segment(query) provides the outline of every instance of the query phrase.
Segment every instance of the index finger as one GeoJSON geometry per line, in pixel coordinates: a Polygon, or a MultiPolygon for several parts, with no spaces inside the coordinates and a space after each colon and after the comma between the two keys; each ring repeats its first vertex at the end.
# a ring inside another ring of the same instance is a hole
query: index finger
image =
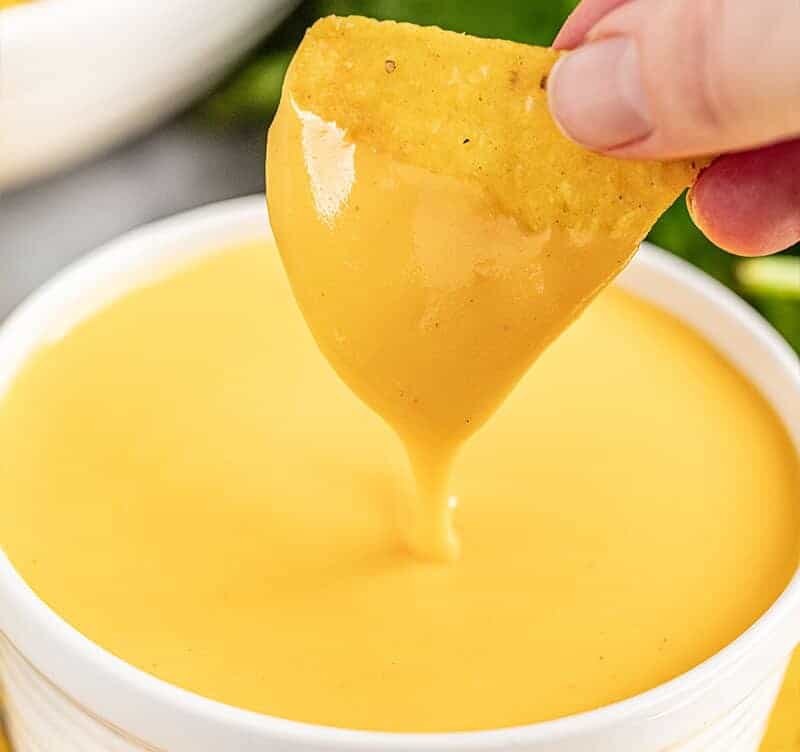
{"type": "Polygon", "coordinates": [[[572,13],[564,24],[553,42],[553,47],[557,49],[572,49],[580,45],[583,41],[585,36],[597,22],[614,9],[624,4],[630,0],[583,0],[572,13]]]}

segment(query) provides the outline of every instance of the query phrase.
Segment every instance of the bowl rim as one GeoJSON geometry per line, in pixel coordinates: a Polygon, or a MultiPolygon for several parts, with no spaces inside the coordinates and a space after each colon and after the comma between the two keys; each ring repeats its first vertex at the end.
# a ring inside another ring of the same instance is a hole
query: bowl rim
{"type": "MultiPolygon", "coordinates": [[[[8,640],[43,676],[83,708],[93,705],[70,688],[69,676],[80,666],[87,694],[113,689],[119,695],[113,704],[120,712],[101,714],[102,721],[153,745],[152,728],[157,726],[139,704],[145,702],[176,726],[180,718],[205,719],[226,728],[236,727],[258,735],[258,744],[267,739],[320,749],[435,752],[481,750],[520,750],[536,743],[555,741],[622,723],[657,718],[672,705],[707,690],[710,683],[731,672],[764,641],[774,637],[791,617],[800,622],[800,568],[772,606],[748,629],[720,651],[682,675],[631,698],[585,712],[535,724],[478,731],[430,733],[394,733],[344,729],[288,720],[238,708],[181,689],[130,665],[82,635],[39,599],[0,549],[0,602],[5,618],[0,615],[0,628],[8,640]]],[[[198,237],[227,238],[229,243],[260,236],[270,238],[263,196],[256,195],[210,204],[130,231],[74,262],[28,297],[0,327],[0,397],[33,347],[51,335],[53,312],[79,299],[89,286],[107,278],[125,278],[121,286],[107,292],[88,314],[145,280],[135,274],[145,269],[147,279],[164,274],[164,258],[169,257],[168,270],[226,244],[212,239],[198,245],[198,237]]],[[[788,345],[757,312],[721,284],[684,261],[645,243],[632,262],[708,297],[760,341],[789,379],[789,384],[800,400],[800,362],[788,345]]],[[[794,437],[800,455],[800,437],[794,437]]]]}

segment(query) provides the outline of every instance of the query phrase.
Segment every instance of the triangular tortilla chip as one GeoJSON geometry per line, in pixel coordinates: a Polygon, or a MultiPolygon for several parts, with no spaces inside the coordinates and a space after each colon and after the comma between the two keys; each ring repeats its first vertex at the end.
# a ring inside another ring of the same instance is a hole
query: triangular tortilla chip
{"type": "Polygon", "coordinates": [[[564,138],[547,111],[546,78],[559,53],[514,43],[474,38],[432,28],[355,18],[326,18],[309,30],[291,65],[268,143],[268,200],[272,225],[294,292],[319,346],[348,385],[393,426],[408,446],[423,504],[434,509],[419,550],[454,549],[446,501],[447,469],[458,444],[486,420],[541,351],[626,264],[653,223],[695,176],[693,163],[651,163],[620,161],[589,153],[564,138]]]}
{"type": "Polygon", "coordinates": [[[546,88],[548,74],[561,52],[502,40],[482,39],[431,27],[354,17],[327,17],[310,28],[292,64],[287,86],[298,106],[342,127],[352,141],[371,145],[402,160],[442,174],[479,180],[497,199],[504,210],[524,222],[534,232],[558,225],[577,231],[603,232],[628,244],[639,241],[680,192],[694,181],[698,164],[688,161],[666,163],[625,161],[594,154],[570,142],[558,130],[548,111],[546,88]]]}

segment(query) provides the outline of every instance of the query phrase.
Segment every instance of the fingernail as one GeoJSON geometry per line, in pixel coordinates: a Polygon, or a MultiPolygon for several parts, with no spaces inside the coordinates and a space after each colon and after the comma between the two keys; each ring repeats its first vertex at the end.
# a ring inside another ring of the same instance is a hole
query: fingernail
{"type": "Polygon", "coordinates": [[[584,45],[558,60],[549,77],[549,100],[551,112],[565,135],[591,149],[605,150],[645,138],[653,129],[646,95],[641,78],[637,45],[626,37],[613,37],[584,45]]]}

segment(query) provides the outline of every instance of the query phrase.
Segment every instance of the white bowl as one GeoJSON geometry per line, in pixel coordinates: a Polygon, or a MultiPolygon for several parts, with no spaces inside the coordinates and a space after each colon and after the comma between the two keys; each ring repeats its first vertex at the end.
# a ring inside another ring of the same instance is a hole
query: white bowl
{"type": "MultiPolygon", "coordinates": [[[[631,752],[756,752],[791,652],[800,639],[800,573],[763,617],[738,639],[704,663],[669,683],[617,704],[559,720],[510,729],[464,733],[405,735],[341,730],[281,720],[226,706],[174,687],[136,669],[89,641],[57,616],[29,589],[5,556],[0,556],[0,629],[3,635],[0,664],[10,731],[18,752],[129,752],[147,750],[179,752],[631,752]]],[[[35,347],[130,288],[224,243],[269,236],[263,196],[212,205],[135,231],[82,260],[36,293],[0,330],[0,395],[35,347]]],[[[758,387],[785,422],[800,455],[800,366],[793,352],[757,314],[728,290],[682,261],[646,245],[620,279],[619,284],[680,317],[710,341],[758,387]]]]}
{"type": "Polygon", "coordinates": [[[244,52],[253,46],[286,15],[298,0],[37,0],[0,11],[0,190],[19,184],[73,164],[140,131],[188,103],[193,97],[212,86],[244,52]]]}

